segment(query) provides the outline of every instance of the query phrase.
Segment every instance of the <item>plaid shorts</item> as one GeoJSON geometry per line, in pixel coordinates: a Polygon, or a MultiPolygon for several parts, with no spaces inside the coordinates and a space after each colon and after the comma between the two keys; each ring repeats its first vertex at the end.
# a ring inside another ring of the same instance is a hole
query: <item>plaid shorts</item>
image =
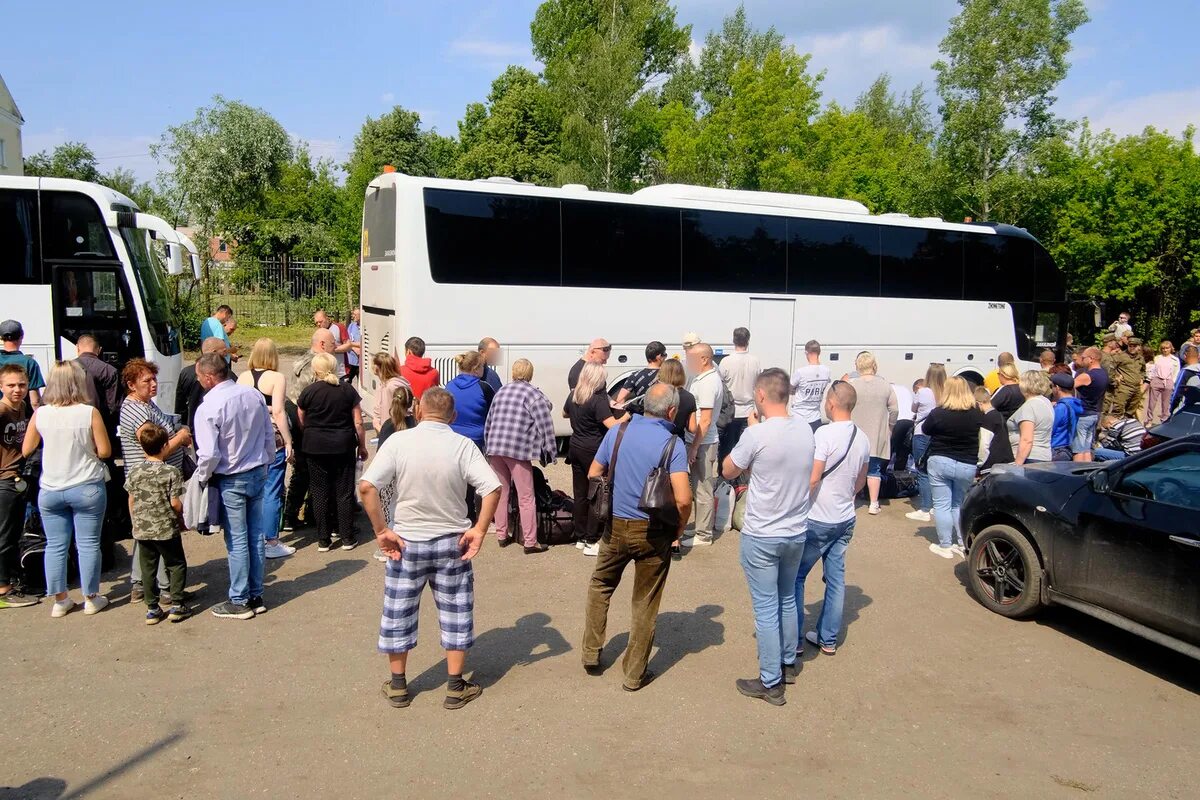
{"type": "Polygon", "coordinates": [[[378,647],[379,651],[386,653],[408,652],[416,647],[420,599],[426,585],[430,584],[438,612],[442,648],[449,650],[467,650],[474,644],[473,623],[474,592],[472,564],[461,560],[462,554],[458,544],[460,534],[450,534],[430,541],[406,542],[402,560],[387,560],[386,567],[384,600],[378,647]]]}

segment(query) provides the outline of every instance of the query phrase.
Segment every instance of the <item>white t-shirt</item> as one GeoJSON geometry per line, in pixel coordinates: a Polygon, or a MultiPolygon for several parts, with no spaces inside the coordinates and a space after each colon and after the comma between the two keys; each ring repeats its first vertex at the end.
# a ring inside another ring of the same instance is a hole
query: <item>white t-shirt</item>
{"type": "Polygon", "coordinates": [[[411,429],[391,434],[361,477],[381,491],[389,485],[395,485],[394,530],[402,539],[409,541],[427,541],[450,534],[460,534],[472,527],[466,516],[464,498],[469,484],[481,495],[486,495],[499,488],[500,484],[484,456],[472,441],[454,432],[445,424],[426,421],[411,429]]]}
{"type": "MultiPolygon", "coordinates": [[[[711,409],[712,413],[710,425],[701,443],[703,445],[716,444],[719,439],[717,422],[724,395],[724,386],[720,376],[716,369],[712,369],[691,379],[687,388],[696,400],[697,416],[698,423],[700,412],[705,409],[711,409]]],[[[686,443],[691,444],[695,437],[689,432],[686,436],[686,443]]]]}
{"type": "Polygon", "coordinates": [[[796,370],[791,378],[791,388],[792,396],[790,409],[792,414],[804,421],[811,423],[820,421],[823,397],[831,382],[831,373],[829,367],[823,364],[808,364],[796,370]]]}
{"type": "MultiPolygon", "coordinates": [[[[331,324],[328,330],[333,336],[335,347],[341,346],[342,342],[341,331],[337,324],[331,324]]],[[[345,353],[335,353],[333,354],[337,361],[337,374],[339,377],[345,374],[345,353]]]]}
{"type": "Polygon", "coordinates": [[[732,460],[741,470],[750,470],[750,481],[742,535],[763,538],[774,538],[795,536],[805,532],[810,502],[809,482],[813,465],[814,439],[810,425],[796,416],[770,418],[745,430],[731,453],[732,460]]]}
{"type": "Polygon", "coordinates": [[[912,408],[914,401],[914,396],[911,390],[908,386],[892,383],[892,388],[896,396],[898,405],[898,414],[897,421],[904,420],[912,421],[916,418],[912,408]]]}
{"type": "Polygon", "coordinates": [[[935,395],[932,389],[928,387],[923,387],[915,393],[914,403],[916,407],[915,417],[914,435],[923,435],[923,423],[930,413],[936,406],[936,402],[935,395]]]}
{"type": "Polygon", "coordinates": [[[718,368],[727,391],[731,394],[735,405],[734,418],[746,418],[754,408],[754,386],[757,377],[762,370],[761,364],[758,358],[746,352],[735,352],[722,360],[718,368]]]}
{"type": "Polygon", "coordinates": [[[817,488],[808,519],[833,525],[855,518],[855,488],[858,476],[870,457],[870,442],[865,433],[850,421],[833,422],[818,429],[815,435],[815,461],[824,461],[826,471],[846,454],[840,464],[824,478],[817,488]]]}
{"type": "Polygon", "coordinates": [[[1027,399],[1009,419],[1007,424],[1010,441],[1014,456],[1017,452],[1020,438],[1020,422],[1025,421],[1032,421],[1034,426],[1033,446],[1027,458],[1036,461],[1052,461],[1051,441],[1054,419],[1054,408],[1050,400],[1040,395],[1027,399]]]}

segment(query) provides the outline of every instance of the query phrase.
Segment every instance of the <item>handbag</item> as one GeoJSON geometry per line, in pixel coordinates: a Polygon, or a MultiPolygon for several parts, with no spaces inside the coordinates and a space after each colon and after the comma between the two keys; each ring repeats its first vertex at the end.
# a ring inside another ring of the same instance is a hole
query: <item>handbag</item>
{"type": "Polygon", "coordinates": [[[588,515],[587,530],[592,537],[608,535],[611,531],[612,521],[612,480],[615,473],[621,441],[629,425],[629,420],[620,425],[614,445],[612,457],[603,476],[589,478],[587,496],[588,515]]]}
{"type": "Polygon", "coordinates": [[[663,449],[658,465],[650,471],[645,481],[638,503],[638,508],[648,513],[652,521],[668,525],[679,525],[678,511],[670,478],[670,461],[678,438],[672,435],[663,449]]]}
{"type": "Polygon", "coordinates": [[[197,468],[197,464],[194,458],[186,451],[184,451],[180,467],[183,477],[185,481],[190,480],[197,468]]]}

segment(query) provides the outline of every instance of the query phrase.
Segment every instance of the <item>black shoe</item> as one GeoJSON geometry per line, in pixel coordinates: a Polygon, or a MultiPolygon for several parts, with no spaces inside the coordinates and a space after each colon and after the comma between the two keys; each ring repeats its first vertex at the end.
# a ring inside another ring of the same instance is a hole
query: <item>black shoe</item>
{"type": "Polygon", "coordinates": [[[788,685],[795,685],[799,670],[797,664],[783,664],[782,667],[783,682],[788,685]]]}
{"type": "Polygon", "coordinates": [[[13,608],[30,607],[37,604],[41,601],[38,597],[27,595],[17,589],[13,588],[7,593],[0,595],[0,608],[13,608]]]}
{"type": "Polygon", "coordinates": [[[583,666],[586,673],[591,676],[601,676],[604,672],[602,665],[598,663],[592,664],[585,664],[583,666]]]}
{"type": "Polygon", "coordinates": [[[246,606],[256,615],[259,615],[267,612],[267,608],[261,596],[250,599],[246,606]]]}
{"type": "Polygon", "coordinates": [[[226,601],[212,608],[212,614],[217,617],[246,620],[251,619],[255,616],[255,612],[249,606],[226,601]]]}
{"type": "Polygon", "coordinates": [[[652,682],[658,675],[647,669],[643,673],[639,683],[635,686],[630,686],[626,684],[623,684],[624,691],[631,692],[635,692],[644,688],[652,682]]]}
{"type": "Polygon", "coordinates": [[[317,547],[317,551],[321,553],[328,552],[332,549],[333,545],[331,542],[319,542],[317,547]]]}
{"type": "Polygon", "coordinates": [[[468,703],[479,697],[482,693],[482,687],[472,682],[464,681],[462,690],[447,690],[447,695],[443,704],[444,708],[452,710],[460,709],[468,703]]]}
{"type": "Polygon", "coordinates": [[[498,540],[499,548],[505,548],[515,543],[515,540],[510,537],[498,540]]]}
{"type": "Polygon", "coordinates": [[[742,695],[757,699],[761,699],[775,706],[781,706],[786,703],[785,692],[783,681],[770,688],[764,687],[759,677],[750,679],[737,679],[736,688],[742,695]]]}
{"type": "Polygon", "coordinates": [[[539,544],[534,546],[525,546],[523,549],[525,554],[527,555],[531,554],[544,553],[548,551],[549,547],[543,544],[539,544]]]}

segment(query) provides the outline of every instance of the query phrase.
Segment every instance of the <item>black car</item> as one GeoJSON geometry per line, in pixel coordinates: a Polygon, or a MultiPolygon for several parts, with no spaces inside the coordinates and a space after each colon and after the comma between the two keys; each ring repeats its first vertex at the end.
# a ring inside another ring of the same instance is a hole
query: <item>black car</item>
{"type": "Polygon", "coordinates": [[[1072,607],[1191,656],[1200,659],[1200,434],[1169,441],[1120,461],[1090,464],[1071,462],[999,467],[968,492],[961,509],[970,587],[979,602],[992,611],[1010,617],[1028,617],[1050,602],[1072,607]]]}
{"type": "Polygon", "coordinates": [[[1189,405],[1180,409],[1164,422],[1150,429],[1142,439],[1142,448],[1147,449],[1163,442],[1195,434],[1200,434],[1200,405],[1189,405]]]}

